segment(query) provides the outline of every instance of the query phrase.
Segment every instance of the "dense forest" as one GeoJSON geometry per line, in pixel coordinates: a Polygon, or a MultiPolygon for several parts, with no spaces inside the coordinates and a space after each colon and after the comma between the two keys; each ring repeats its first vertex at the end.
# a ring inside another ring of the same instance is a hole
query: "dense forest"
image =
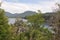
{"type": "Polygon", "coordinates": [[[5,14],[5,13],[4,9],[1,9],[0,7],[0,40],[60,40],[60,13],[59,9],[60,9],[60,4],[57,4],[58,6],[59,7],[57,11],[53,12],[53,14],[46,16],[45,16],[40,12],[42,11],[37,10],[39,11],[35,14],[30,16],[26,16],[26,18],[28,21],[27,22],[23,22],[21,19],[21,17],[17,18],[16,17],[16,22],[13,24],[8,24],[8,18],[5,14]],[[50,27],[52,28],[47,28],[42,24],[47,23],[48,23],[49,27],[50,27]]]}

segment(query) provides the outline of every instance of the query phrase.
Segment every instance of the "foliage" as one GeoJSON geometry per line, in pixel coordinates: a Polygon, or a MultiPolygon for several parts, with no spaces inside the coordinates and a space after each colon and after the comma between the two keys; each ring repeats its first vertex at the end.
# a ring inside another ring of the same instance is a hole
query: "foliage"
{"type": "Polygon", "coordinates": [[[0,9],[0,40],[6,40],[10,39],[9,35],[10,37],[10,34],[11,30],[10,32],[11,27],[8,23],[7,17],[5,15],[5,11],[2,9],[0,9]]]}
{"type": "Polygon", "coordinates": [[[27,18],[29,23],[30,22],[31,23],[33,27],[39,28],[44,22],[44,19],[41,13],[36,13],[38,14],[35,14],[31,16],[28,16],[27,18]]]}
{"type": "Polygon", "coordinates": [[[50,25],[51,27],[52,25],[52,30],[55,32],[53,38],[53,40],[60,40],[60,4],[57,4],[59,8],[57,9],[55,10],[57,10],[54,15],[52,15],[50,19],[49,18],[48,22],[50,25]]]}
{"type": "MultiPolygon", "coordinates": [[[[23,36],[27,37],[26,38],[26,40],[51,40],[52,38],[52,34],[48,29],[43,27],[42,24],[44,24],[44,17],[43,19],[42,14],[34,14],[36,15],[29,16],[27,17],[29,24],[30,22],[32,26],[29,27],[28,25],[29,30],[26,32],[25,32],[23,36]]],[[[20,35],[20,37],[21,37],[21,36],[20,35]]],[[[24,39],[24,38],[23,37],[23,39],[24,39]]]]}
{"type": "Polygon", "coordinates": [[[17,19],[15,23],[15,24],[12,25],[12,26],[8,24],[8,21],[6,16],[5,15],[5,11],[2,9],[0,9],[0,40],[51,40],[52,36],[52,34],[46,27],[45,29],[43,25],[44,23],[44,18],[43,18],[41,13],[38,13],[34,15],[28,16],[27,19],[28,21],[26,22],[31,23],[31,26],[28,26],[27,23],[23,22],[21,19],[17,19]]]}

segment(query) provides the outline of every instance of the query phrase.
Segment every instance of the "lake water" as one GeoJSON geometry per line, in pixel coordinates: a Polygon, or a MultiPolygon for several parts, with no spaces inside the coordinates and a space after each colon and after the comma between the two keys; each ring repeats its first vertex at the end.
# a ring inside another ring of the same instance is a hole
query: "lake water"
{"type": "MultiPolygon", "coordinates": [[[[16,18],[10,18],[8,19],[9,23],[10,24],[14,24],[16,20],[16,18]]],[[[44,27],[48,28],[51,32],[52,31],[51,28],[50,26],[49,28],[49,26],[45,24],[44,27]]],[[[25,22],[28,20],[24,19],[22,20],[25,22]]]]}
{"type": "MultiPolygon", "coordinates": [[[[9,23],[10,24],[14,24],[16,20],[16,18],[10,18],[8,19],[9,23]]],[[[49,28],[49,25],[45,24],[43,25],[48,28],[49,28]]],[[[26,24],[27,20],[25,19],[22,19],[26,24]]]]}
{"type": "MultiPolygon", "coordinates": [[[[9,23],[10,24],[14,24],[16,20],[16,18],[10,18],[8,19],[9,23]]],[[[27,20],[25,19],[21,19],[25,22],[27,22],[27,20]]],[[[43,24],[47,27],[49,26],[47,24],[43,24]]]]}
{"type": "MultiPolygon", "coordinates": [[[[16,18],[8,18],[9,24],[14,24],[16,20],[16,18]]],[[[28,22],[27,21],[26,19],[20,19],[23,20],[24,22],[28,22]]]]}
{"type": "Polygon", "coordinates": [[[8,18],[9,24],[11,24],[15,23],[16,18],[8,18]]]}

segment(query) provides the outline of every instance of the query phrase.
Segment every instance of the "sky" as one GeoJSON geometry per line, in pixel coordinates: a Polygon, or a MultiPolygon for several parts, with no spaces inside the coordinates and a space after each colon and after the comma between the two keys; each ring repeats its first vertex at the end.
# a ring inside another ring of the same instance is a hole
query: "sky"
{"type": "Polygon", "coordinates": [[[52,12],[54,8],[56,8],[55,2],[56,4],[58,2],[59,4],[60,1],[58,0],[0,0],[0,3],[2,1],[2,4],[1,8],[3,8],[6,12],[15,13],[22,13],[26,11],[33,11],[42,10],[40,11],[44,13],[47,12],[52,12]]]}

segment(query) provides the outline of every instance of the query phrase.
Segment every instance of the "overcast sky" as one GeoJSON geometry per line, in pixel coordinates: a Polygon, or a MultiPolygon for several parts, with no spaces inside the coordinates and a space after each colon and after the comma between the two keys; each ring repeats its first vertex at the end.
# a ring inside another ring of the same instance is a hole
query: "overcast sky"
{"type": "Polygon", "coordinates": [[[54,9],[56,7],[55,4],[56,2],[60,2],[59,0],[0,0],[1,1],[3,1],[2,6],[1,6],[5,11],[13,13],[21,13],[25,11],[34,11],[41,10],[43,12],[51,12],[53,8],[54,9]]]}

